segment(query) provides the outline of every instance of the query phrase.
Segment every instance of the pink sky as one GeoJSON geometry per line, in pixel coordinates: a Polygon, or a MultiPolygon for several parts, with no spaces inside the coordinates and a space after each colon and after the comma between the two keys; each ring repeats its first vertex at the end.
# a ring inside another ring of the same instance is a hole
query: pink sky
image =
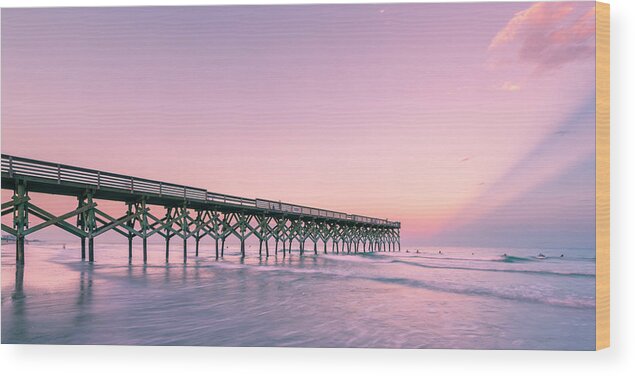
{"type": "Polygon", "coordinates": [[[560,3],[501,3],[200,7],[14,9],[2,11],[2,152],[195,186],[218,192],[286,201],[401,221],[404,244],[447,244],[594,247],[594,11],[592,2],[560,3]]]}

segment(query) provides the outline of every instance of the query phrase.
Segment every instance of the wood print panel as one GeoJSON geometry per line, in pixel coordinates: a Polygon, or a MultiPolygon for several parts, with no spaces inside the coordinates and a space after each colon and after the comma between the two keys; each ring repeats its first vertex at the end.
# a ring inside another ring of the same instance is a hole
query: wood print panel
{"type": "Polygon", "coordinates": [[[596,123],[596,253],[596,348],[601,349],[610,346],[610,16],[610,4],[598,3],[596,5],[596,123]]]}

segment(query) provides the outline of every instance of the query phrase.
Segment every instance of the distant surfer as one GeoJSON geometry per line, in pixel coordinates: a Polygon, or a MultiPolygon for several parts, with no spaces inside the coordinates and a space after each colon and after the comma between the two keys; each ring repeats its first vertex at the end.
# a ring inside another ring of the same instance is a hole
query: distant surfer
{"type": "Polygon", "coordinates": [[[560,258],[564,258],[564,254],[561,254],[560,258]]]}
{"type": "Polygon", "coordinates": [[[441,254],[443,253],[439,250],[438,253],[441,254]]]}
{"type": "Polygon", "coordinates": [[[416,253],[419,253],[419,250],[417,248],[416,253]]]}

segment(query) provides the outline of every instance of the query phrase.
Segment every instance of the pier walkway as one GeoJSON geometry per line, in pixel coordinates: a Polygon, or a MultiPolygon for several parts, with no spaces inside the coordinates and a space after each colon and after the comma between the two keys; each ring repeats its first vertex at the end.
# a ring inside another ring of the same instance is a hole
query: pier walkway
{"type": "Polygon", "coordinates": [[[132,258],[133,238],[141,238],[143,245],[143,261],[147,262],[147,239],[154,235],[163,237],[166,241],[165,258],[169,259],[171,238],[175,236],[183,240],[183,260],[187,261],[187,240],[194,237],[198,256],[200,240],[207,236],[215,240],[215,253],[217,258],[223,256],[227,237],[233,236],[241,242],[241,255],[245,257],[245,241],[253,236],[260,242],[259,254],[269,256],[269,243],[275,241],[275,255],[281,243],[283,255],[290,251],[294,241],[298,244],[300,254],[304,253],[307,240],[313,244],[313,253],[318,254],[318,244],[322,243],[323,252],[327,253],[327,243],[331,243],[331,252],[346,253],[400,250],[400,222],[258,198],[254,199],[210,192],[204,189],[49,162],[1,154],[1,186],[14,192],[11,200],[2,203],[2,216],[9,215],[13,217],[12,226],[2,224],[2,230],[16,237],[16,261],[24,265],[24,241],[26,236],[50,226],[56,226],[78,237],[81,241],[81,258],[86,259],[86,239],[88,243],[88,260],[95,261],[94,239],[109,231],[115,231],[128,239],[129,258],[132,258]],[[65,214],[54,215],[36,205],[29,196],[30,192],[77,197],[78,204],[65,214]],[[127,209],[120,217],[114,217],[100,210],[96,201],[102,199],[126,203],[127,209]],[[147,205],[155,205],[162,208],[162,213],[153,213],[147,205]],[[40,219],[38,224],[30,225],[30,215],[40,219]]]}

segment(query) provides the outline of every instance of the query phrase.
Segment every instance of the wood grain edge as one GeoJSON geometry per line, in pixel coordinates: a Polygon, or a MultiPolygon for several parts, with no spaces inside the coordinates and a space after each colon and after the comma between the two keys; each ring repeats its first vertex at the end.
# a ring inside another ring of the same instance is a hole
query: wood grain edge
{"type": "Polygon", "coordinates": [[[596,2],[596,351],[610,346],[610,8],[609,4],[596,2]]]}

